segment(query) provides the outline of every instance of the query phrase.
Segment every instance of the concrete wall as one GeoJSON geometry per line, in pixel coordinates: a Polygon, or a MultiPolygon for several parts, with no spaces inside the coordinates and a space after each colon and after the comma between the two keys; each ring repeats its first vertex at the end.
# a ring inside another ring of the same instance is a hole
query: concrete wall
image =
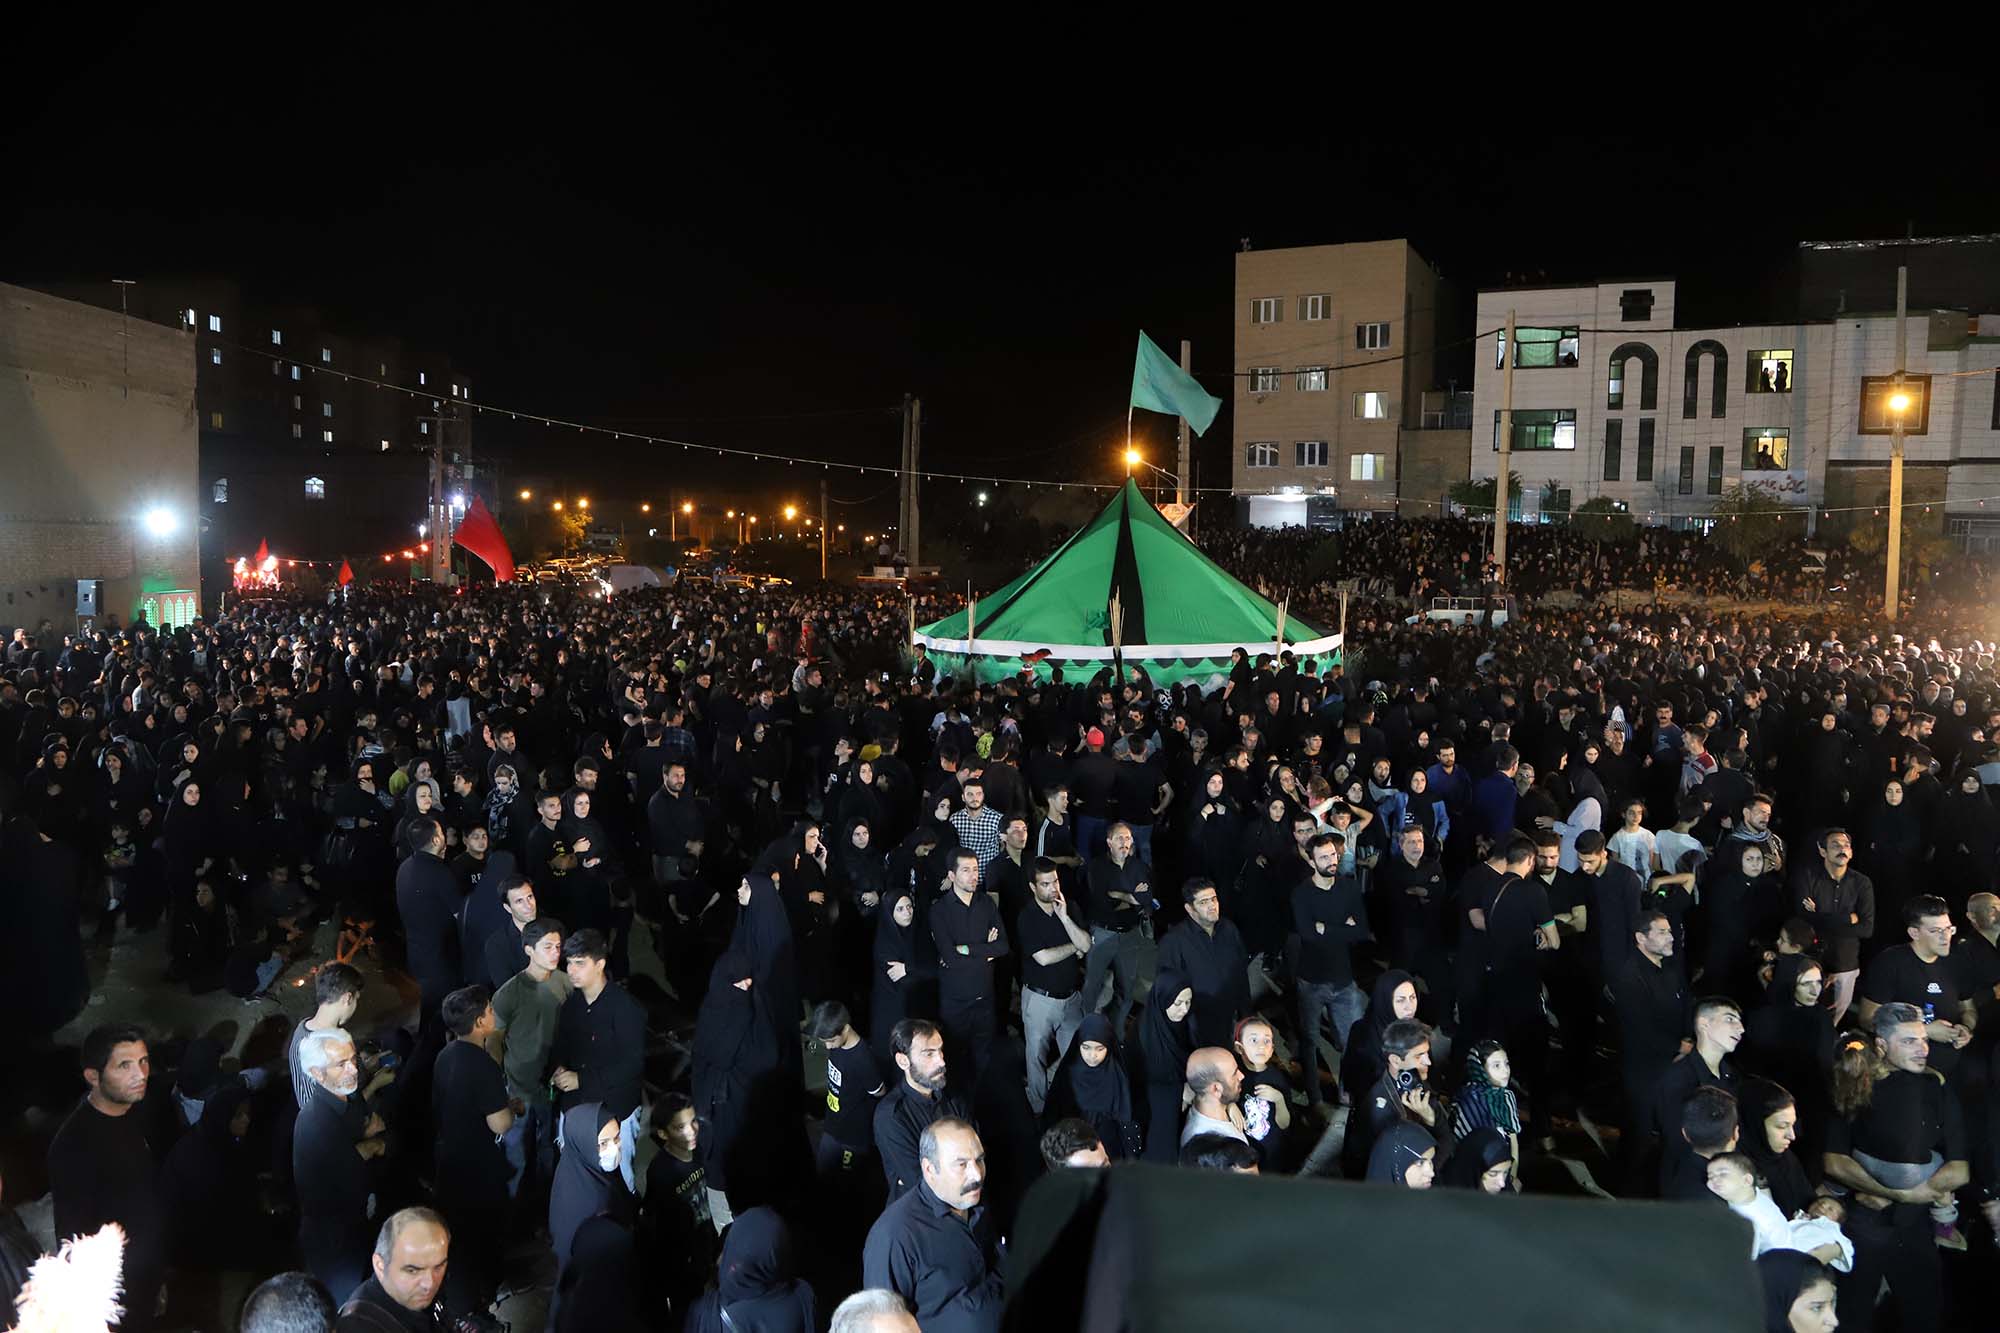
{"type": "Polygon", "coordinates": [[[0,284],[0,623],[38,626],[46,619],[60,634],[75,628],[75,579],[104,579],[104,609],[126,623],[146,594],[197,588],[198,434],[195,406],[195,336],[22,288],[0,284]],[[149,535],[140,517],[156,507],[174,516],[176,529],[164,539],[149,535]]]}
{"type": "Polygon", "coordinates": [[[1397,512],[1408,518],[1438,517],[1445,513],[1450,488],[1469,477],[1468,465],[1472,435],[1466,430],[1442,429],[1407,429],[1401,432],[1400,485],[1397,512]]]}
{"type": "Polygon", "coordinates": [[[1428,384],[1438,294],[1435,274],[1404,240],[1240,252],[1236,266],[1233,488],[1240,494],[1297,488],[1308,493],[1337,487],[1343,508],[1387,508],[1393,504],[1398,429],[1416,418],[1419,394],[1428,384]],[[1387,395],[1388,416],[1378,420],[1356,418],[1354,398],[1365,391],[1387,395]],[[1389,345],[1378,349],[1357,348],[1356,325],[1389,323],[1389,345]],[[1276,442],[1279,458],[1276,467],[1247,467],[1247,447],[1254,442],[1276,442]],[[1324,391],[1300,390],[1295,371],[1306,366],[1328,366],[1324,391]],[[1299,466],[1297,447],[1301,441],[1326,441],[1325,466],[1299,466]],[[1375,480],[1356,480],[1352,459],[1364,453],[1382,456],[1375,480]],[[1281,317],[1274,323],[1257,323],[1252,304],[1259,298],[1277,298],[1281,317]],[[1256,367],[1280,368],[1276,389],[1260,391],[1247,372],[1256,367]],[[1301,319],[1301,297],[1326,297],[1321,320],[1301,319]]]}

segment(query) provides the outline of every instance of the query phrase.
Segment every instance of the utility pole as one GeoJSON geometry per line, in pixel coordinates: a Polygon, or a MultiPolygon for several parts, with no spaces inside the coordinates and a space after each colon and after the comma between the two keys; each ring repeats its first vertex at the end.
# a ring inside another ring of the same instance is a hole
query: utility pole
{"type": "Polygon", "coordinates": [[[1496,478],[1493,549],[1496,585],[1504,590],[1507,553],[1507,517],[1509,505],[1514,364],[1516,359],[1515,336],[1516,311],[1510,308],[1507,315],[1504,337],[1502,399],[1499,424],[1498,471],[1496,478]]]}
{"type": "Polygon", "coordinates": [[[1889,521],[1886,552],[1885,616],[1891,623],[1897,619],[1900,596],[1900,561],[1901,555],[1905,418],[1909,402],[1904,388],[1907,348],[1906,331],[1907,267],[1898,266],[1895,333],[1896,341],[1896,368],[1889,402],[1892,426],[1889,489],[1889,521]]]}
{"type": "Polygon", "coordinates": [[[909,468],[909,507],[905,549],[909,565],[914,568],[919,562],[920,512],[921,485],[919,469],[921,445],[921,398],[913,398],[911,402],[909,468]]]}
{"type": "Polygon", "coordinates": [[[444,460],[445,456],[445,437],[449,415],[441,406],[434,418],[436,426],[432,452],[430,484],[430,511],[427,523],[427,535],[430,548],[427,564],[431,581],[442,586],[449,578],[452,533],[451,506],[445,488],[444,460]]]}
{"type": "Polygon", "coordinates": [[[827,579],[828,556],[828,480],[823,476],[820,485],[820,508],[819,512],[820,542],[820,576],[823,583],[827,579]]]}
{"type": "MultiPolygon", "coordinates": [[[[1178,420],[1178,465],[1176,471],[1176,503],[1185,506],[1188,502],[1188,478],[1190,474],[1190,429],[1186,418],[1182,416],[1178,420]]],[[[1180,345],[1180,368],[1185,373],[1191,373],[1191,342],[1183,338],[1180,345]]]]}
{"type": "Polygon", "coordinates": [[[129,399],[129,289],[137,280],[113,279],[113,284],[120,286],[121,310],[121,338],[123,342],[123,396],[129,399]]]}

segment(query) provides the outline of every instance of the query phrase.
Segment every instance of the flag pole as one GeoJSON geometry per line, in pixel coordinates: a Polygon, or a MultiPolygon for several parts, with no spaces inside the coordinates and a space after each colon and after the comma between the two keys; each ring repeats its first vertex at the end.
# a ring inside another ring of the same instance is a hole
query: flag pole
{"type": "Polygon", "coordinates": [[[1121,598],[1115,589],[1109,601],[1109,622],[1114,653],[1114,679],[1113,683],[1114,693],[1120,686],[1124,678],[1122,662],[1122,631],[1123,619],[1121,598]]]}

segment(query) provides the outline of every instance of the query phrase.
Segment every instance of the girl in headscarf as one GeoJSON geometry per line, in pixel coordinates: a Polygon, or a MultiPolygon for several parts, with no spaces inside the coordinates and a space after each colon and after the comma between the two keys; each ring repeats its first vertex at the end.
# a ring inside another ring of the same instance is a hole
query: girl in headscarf
{"type": "Polygon", "coordinates": [[[1182,1114],[1182,1092],[1187,1082],[1187,1060],[1195,1048],[1187,1016],[1193,1003],[1193,991],[1184,975],[1165,969],[1158,974],[1141,1011],[1133,1079],[1146,1090],[1143,1128],[1146,1160],[1170,1163],[1177,1161],[1182,1114]]]}
{"type": "Polygon", "coordinates": [[[1427,1130],[1409,1121],[1397,1120],[1384,1129],[1371,1148],[1365,1178],[1369,1181],[1399,1185],[1411,1189],[1429,1189],[1435,1177],[1437,1151],[1436,1142],[1427,1130]]]}
{"type": "Polygon", "coordinates": [[[1114,1159],[1137,1159],[1143,1146],[1129,1080],[1119,1055],[1118,1045],[1110,1020],[1101,1013],[1089,1013],[1082,1021],[1051,1078],[1045,1119],[1050,1123],[1068,1116],[1082,1119],[1094,1126],[1108,1154],[1114,1159]]]}
{"type": "Polygon", "coordinates": [[[1601,831],[1603,814],[1608,804],[1608,797],[1599,776],[1586,763],[1572,765],[1572,802],[1566,817],[1555,822],[1553,828],[1561,839],[1559,869],[1574,872],[1578,869],[1576,842],[1581,833],[1588,830],[1601,831]]]}
{"type": "Polygon", "coordinates": [[[915,895],[905,889],[888,893],[875,922],[871,967],[870,1048],[884,1064],[885,1073],[894,1074],[891,1038],[893,1027],[904,1018],[932,1016],[935,1012],[935,970],[928,965],[916,925],[915,895]]]}
{"type": "Polygon", "coordinates": [[[1272,794],[1264,800],[1260,817],[1243,840],[1245,860],[1240,873],[1241,892],[1239,924],[1248,954],[1275,960],[1282,951],[1290,917],[1290,892],[1308,869],[1299,856],[1291,827],[1296,808],[1280,794],[1272,794]]]}
{"type": "Polygon", "coordinates": [[[621,1121],[605,1112],[600,1103],[591,1102],[574,1105],[562,1115],[563,1143],[551,1186],[548,1228],[558,1267],[557,1290],[551,1300],[547,1326],[556,1328],[561,1304],[561,1293],[572,1259],[573,1245],[584,1223],[595,1217],[608,1217],[623,1227],[629,1227],[636,1215],[636,1202],[625,1184],[620,1168],[621,1121]]]}
{"type": "Polygon", "coordinates": [[[875,787],[874,763],[863,757],[852,764],[844,782],[836,812],[836,821],[843,826],[849,826],[858,821],[877,827],[883,826],[885,811],[881,798],[875,787]]]}
{"type": "Polygon", "coordinates": [[[1474,1189],[1493,1196],[1518,1188],[1518,1180],[1514,1175],[1514,1155],[1510,1137],[1495,1127],[1488,1126],[1476,1130],[1458,1142],[1439,1177],[1439,1183],[1445,1187],[1474,1189]]]}
{"type": "Polygon", "coordinates": [[[737,1217],[726,1236],[717,1270],[717,1288],[705,1294],[689,1311],[683,1333],[816,1333],[816,1310],[811,1288],[795,1276],[790,1236],[782,1217],[772,1208],[758,1206],[737,1217]]]}
{"type": "Polygon", "coordinates": [[[1702,889],[1701,954],[1702,988],[1709,992],[1748,1000],[1755,992],[1753,939],[1768,938],[1780,909],[1766,882],[1767,849],[1763,844],[1745,844],[1734,854],[1719,856],[1716,870],[1702,889]]]}
{"type": "Polygon", "coordinates": [[[782,1042],[789,1036],[794,1059],[800,1059],[796,1038],[801,1017],[795,942],[790,921],[781,902],[779,886],[770,875],[751,873],[739,883],[737,895],[739,910],[728,948],[747,957],[758,982],[770,1025],[782,1042]]]}
{"type": "MultiPolygon", "coordinates": [[[[1932,878],[1953,887],[1953,892],[1965,896],[1994,890],[2000,863],[2000,815],[1984,791],[1978,771],[1970,769],[1961,774],[1954,788],[1938,801],[1934,819],[1932,878]]],[[[1883,917],[1878,906],[1877,921],[1892,919],[1883,917]]]]}
{"type": "Polygon", "coordinates": [[[556,1292],[561,1314],[555,1322],[555,1333],[643,1333],[648,1326],[639,1313],[636,1292],[633,1236],[625,1227],[602,1215],[584,1220],[573,1238],[571,1262],[556,1292]]]}
{"type": "Polygon", "coordinates": [[[1801,1101],[1800,1126],[1802,1152],[1812,1161],[1820,1160],[1819,1148],[1828,1116],[1828,1089],[1835,1068],[1838,1040],[1830,1011],[1824,1004],[1824,973],[1822,963],[1804,954],[1785,954],[1775,959],[1762,1005],[1747,1016],[1745,1035],[1736,1057],[1741,1064],[1788,1089],[1801,1101]]]}
{"type": "Polygon", "coordinates": [[[1206,876],[1219,887],[1226,908],[1235,916],[1238,897],[1236,880],[1242,865],[1242,813],[1229,791],[1223,771],[1212,767],[1205,773],[1200,791],[1194,795],[1183,814],[1188,839],[1185,857],[1191,874],[1206,876]]]}
{"type": "MultiPolygon", "coordinates": [[[[412,831],[416,822],[421,819],[437,820],[442,823],[442,811],[438,802],[435,784],[426,781],[412,784],[405,792],[402,802],[403,815],[397,824],[393,840],[393,845],[399,863],[417,850],[412,841],[412,831]]],[[[448,847],[444,858],[449,861],[450,853],[448,847]]]]}
{"type": "MultiPolygon", "coordinates": [[[[1879,802],[1863,817],[1861,835],[1856,841],[1856,863],[1869,877],[1875,889],[1876,921],[1899,922],[1920,870],[1925,848],[1924,830],[1916,807],[1908,801],[1903,783],[1893,778],[1884,784],[1879,802]]],[[[1878,929],[1872,938],[1862,942],[1864,964],[1881,949],[1899,941],[1891,939],[1893,931],[1878,929]]],[[[1941,826],[1941,832],[1948,836],[1952,830],[1941,826]]]]}
{"type": "Polygon", "coordinates": [[[568,923],[572,930],[588,927],[605,932],[608,939],[614,933],[611,882],[618,870],[613,844],[602,823],[592,816],[593,795],[586,789],[577,786],[564,793],[562,815],[557,827],[557,837],[576,859],[577,865],[566,878],[565,886],[571,910],[578,920],[568,923]]]}
{"type": "Polygon", "coordinates": [[[1521,1128],[1518,1100],[1510,1085],[1511,1067],[1507,1052],[1498,1040],[1486,1040],[1475,1044],[1467,1054],[1464,1079],[1453,1105],[1453,1133],[1460,1140],[1481,1128],[1495,1128],[1507,1135],[1514,1154],[1518,1159],[1518,1138],[1521,1128]]]}
{"type": "Polygon", "coordinates": [[[831,859],[817,823],[806,821],[765,849],[752,866],[752,876],[768,876],[776,884],[792,934],[800,988],[809,1004],[829,995],[832,932],[836,918],[827,890],[827,872],[831,859]]]}
{"type": "Polygon", "coordinates": [[[1764,1291],[1764,1326],[1767,1333],[1832,1333],[1837,1326],[1837,1289],[1833,1272],[1810,1255],[1798,1250],[1781,1249],[1768,1251],[1754,1260],[1764,1291]]]}
{"type": "Polygon", "coordinates": [[[733,950],[719,958],[711,973],[708,991],[698,1013],[691,1074],[711,1216],[723,1227],[731,1216],[728,1191],[735,1185],[741,1194],[751,1193],[759,1182],[755,1159],[772,1155],[771,1124],[783,1111],[775,1081],[783,1077],[779,1038],[751,957],[733,950]]]}
{"type": "Polygon", "coordinates": [[[1382,1044],[1382,1034],[1392,1021],[1416,1018],[1419,1000],[1415,979],[1410,972],[1392,969],[1381,974],[1372,985],[1369,1005],[1362,1018],[1351,1027],[1339,1071],[1341,1086],[1354,1097],[1380,1079],[1388,1068],[1382,1044]]]}

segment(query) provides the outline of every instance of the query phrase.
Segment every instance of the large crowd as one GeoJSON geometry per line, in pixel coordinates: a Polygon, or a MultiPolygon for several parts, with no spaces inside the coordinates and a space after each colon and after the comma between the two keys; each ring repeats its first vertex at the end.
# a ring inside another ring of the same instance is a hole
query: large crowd
{"type": "MultiPolygon", "coordinates": [[[[1777,1329],[1939,1328],[1965,1311],[1947,1256],[1996,1244],[2000,1033],[2000,671],[1979,627],[1936,612],[1906,636],[1839,609],[1739,621],[1681,608],[1521,610],[1505,627],[1406,623],[1406,603],[1360,606],[1345,667],[1318,672],[1246,645],[1223,678],[1158,687],[1143,671],[974,685],[907,651],[908,603],[855,589],[646,590],[603,601],[532,588],[443,593],[358,587],[335,599],[273,597],[181,630],[17,631],[0,656],[0,863],[20,958],[2,973],[12,1067],[25,1068],[83,1013],[107,943],[134,944],[154,986],[312,1000],[266,1051],[120,1021],[82,1036],[80,1088],[46,1154],[57,1236],[125,1228],[125,1328],[223,1326],[219,1274],[267,1277],[239,1313],[245,1331],[478,1329],[498,1302],[543,1287],[550,1330],[998,1329],[1005,1297],[1003,1241],[1039,1175],[1143,1160],[1173,1168],[1371,1180],[1381,1189],[1553,1192],[1696,1200],[1744,1233],[1777,1329]]],[[[1479,583],[1473,529],[1376,522],[1343,534],[1342,559],[1405,598],[1479,583]]],[[[1554,540],[1524,546],[1517,591],[1641,578],[1554,540]]],[[[1306,541],[1229,533],[1213,545],[1224,564],[1283,581],[1306,541]]],[[[1701,543],[1650,532],[1639,556],[1706,577],[1701,543]]],[[[0,1276],[19,1272],[26,1233],[0,1224],[0,1276]]]]}

